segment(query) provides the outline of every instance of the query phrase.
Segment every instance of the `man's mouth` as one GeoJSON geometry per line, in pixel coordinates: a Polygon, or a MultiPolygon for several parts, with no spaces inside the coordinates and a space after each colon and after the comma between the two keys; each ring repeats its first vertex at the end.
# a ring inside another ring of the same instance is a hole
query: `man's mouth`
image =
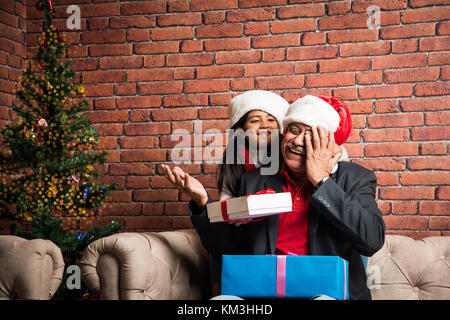
{"type": "Polygon", "coordinates": [[[306,149],[304,147],[296,145],[288,144],[286,147],[287,151],[296,155],[300,156],[304,156],[306,153],[306,149]]]}

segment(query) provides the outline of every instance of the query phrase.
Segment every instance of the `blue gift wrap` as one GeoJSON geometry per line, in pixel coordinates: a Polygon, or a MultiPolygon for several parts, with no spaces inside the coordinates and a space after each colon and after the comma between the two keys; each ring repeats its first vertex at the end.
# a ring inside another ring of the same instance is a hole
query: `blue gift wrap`
{"type": "Polygon", "coordinates": [[[269,255],[222,255],[222,270],[221,295],[234,295],[242,297],[263,298],[287,297],[292,298],[310,298],[322,294],[341,300],[348,299],[348,262],[337,256],[303,256],[289,255],[285,256],[269,255]]]}

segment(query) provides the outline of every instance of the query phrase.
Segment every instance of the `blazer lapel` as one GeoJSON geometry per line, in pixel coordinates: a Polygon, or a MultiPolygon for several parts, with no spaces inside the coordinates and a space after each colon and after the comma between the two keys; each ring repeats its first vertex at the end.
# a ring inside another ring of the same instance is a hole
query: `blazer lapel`
{"type": "MultiPolygon", "coordinates": [[[[269,245],[270,250],[272,254],[275,252],[277,235],[278,231],[278,215],[267,216],[267,233],[269,245]]],[[[278,193],[283,192],[283,188],[284,180],[281,176],[277,174],[270,177],[266,183],[264,188],[270,188],[278,193]]]]}

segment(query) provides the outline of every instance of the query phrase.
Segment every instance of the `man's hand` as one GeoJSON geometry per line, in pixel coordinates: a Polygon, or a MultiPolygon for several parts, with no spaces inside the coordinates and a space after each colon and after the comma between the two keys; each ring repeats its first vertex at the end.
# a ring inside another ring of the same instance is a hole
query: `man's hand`
{"type": "Polygon", "coordinates": [[[312,136],[308,133],[305,135],[306,155],[306,171],[308,180],[315,186],[324,178],[329,176],[334,166],[338,161],[343,153],[339,152],[333,156],[333,152],[336,148],[334,137],[334,133],[319,126],[311,128],[312,136]]]}
{"type": "Polygon", "coordinates": [[[191,198],[199,207],[203,208],[207,203],[208,199],[208,195],[205,189],[201,183],[196,179],[191,176],[180,168],[176,166],[171,170],[169,166],[162,164],[163,171],[166,178],[180,190],[188,194],[191,198]]]}

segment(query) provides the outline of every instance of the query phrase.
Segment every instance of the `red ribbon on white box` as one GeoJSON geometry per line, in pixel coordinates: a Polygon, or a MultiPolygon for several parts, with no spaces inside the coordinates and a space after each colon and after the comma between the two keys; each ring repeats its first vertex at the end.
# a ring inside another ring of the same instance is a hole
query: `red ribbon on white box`
{"type": "MultiPolygon", "coordinates": [[[[233,222],[233,220],[230,220],[227,212],[227,208],[226,201],[230,199],[226,199],[221,201],[221,210],[222,216],[224,221],[231,222],[233,222]]],[[[254,194],[249,194],[245,196],[247,197],[253,195],[272,194],[276,193],[273,189],[269,188],[266,189],[261,191],[260,191],[254,194]]],[[[266,218],[264,217],[259,219],[255,219],[252,221],[256,221],[266,218]]]]}

